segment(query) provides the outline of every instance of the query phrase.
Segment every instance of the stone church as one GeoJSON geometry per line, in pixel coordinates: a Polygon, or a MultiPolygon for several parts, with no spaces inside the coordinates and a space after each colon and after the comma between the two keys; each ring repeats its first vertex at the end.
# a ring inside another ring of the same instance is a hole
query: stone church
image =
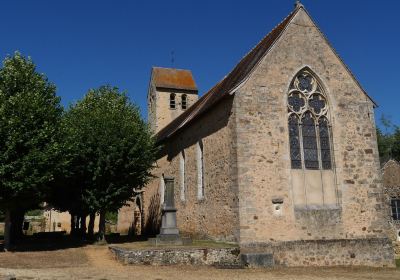
{"type": "Polygon", "coordinates": [[[393,266],[393,248],[387,236],[388,231],[387,214],[381,179],[374,118],[375,103],[368,95],[302,5],[298,3],[294,10],[243,57],[232,71],[200,98],[194,78],[189,70],[152,68],[148,94],[149,120],[161,149],[154,172],[155,177],[130,207],[121,208],[119,230],[126,230],[132,224],[133,208],[141,210],[143,230],[156,232],[159,221],[160,206],[164,200],[164,176],[174,177],[178,227],[182,235],[238,243],[242,252],[271,253],[276,264],[291,266],[318,265],[350,265],[393,266]]]}

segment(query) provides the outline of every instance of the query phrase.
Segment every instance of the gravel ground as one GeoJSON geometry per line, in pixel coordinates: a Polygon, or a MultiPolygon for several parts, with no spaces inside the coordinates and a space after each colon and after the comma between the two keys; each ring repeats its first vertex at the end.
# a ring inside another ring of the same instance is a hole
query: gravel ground
{"type": "Polygon", "coordinates": [[[218,279],[222,280],[241,279],[248,279],[289,280],[293,279],[306,280],[328,279],[355,280],[379,280],[400,279],[400,269],[379,269],[357,268],[295,268],[263,270],[259,269],[221,269],[206,267],[180,266],[166,266],[162,267],[146,266],[125,266],[115,261],[107,246],[88,246],[84,247],[51,251],[31,252],[0,253],[0,278],[9,275],[13,275],[18,279],[99,279],[106,280],[133,279],[170,280],[218,279]]]}

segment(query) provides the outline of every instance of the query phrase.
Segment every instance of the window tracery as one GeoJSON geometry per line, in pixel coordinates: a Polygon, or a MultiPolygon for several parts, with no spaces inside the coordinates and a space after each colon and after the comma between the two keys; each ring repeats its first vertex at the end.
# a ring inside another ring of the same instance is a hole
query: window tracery
{"type": "Polygon", "coordinates": [[[292,169],[309,169],[313,170],[324,169],[332,169],[332,164],[330,136],[330,127],[328,119],[328,108],[326,99],[324,95],[323,90],[316,78],[308,70],[302,70],[295,78],[290,87],[288,96],[289,132],[290,151],[291,165],[292,169]]]}

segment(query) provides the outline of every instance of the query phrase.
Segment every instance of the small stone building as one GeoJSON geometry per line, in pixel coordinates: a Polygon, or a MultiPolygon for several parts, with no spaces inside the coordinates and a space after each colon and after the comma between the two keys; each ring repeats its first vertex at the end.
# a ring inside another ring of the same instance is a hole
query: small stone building
{"type": "Polygon", "coordinates": [[[391,226],[391,230],[389,236],[393,241],[395,245],[395,250],[397,255],[400,255],[400,163],[395,160],[389,160],[384,164],[382,169],[384,190],[386,195],[387,203],[388,207],[390,208],[389,213],[389,222],[391,226]]]}
{"type": "MultiPolygon", "coordinates": [[[[192,75],[186,70],[153,68],[148,93],[149,121],[156,134],[157,142],[162,147],[154,173],[155,177],[146,188],[142,196],[143,224],[148,232],[156,233],[164,191],[164,176],[174,177],[178,227],[183,235],[238,243],[242,252],[250,252],[272,254],[276,264],[290,266],[327,265],[350,265],[393,266],[393,248],[388,236],[389,228],[386,217],[385,199],[382,186],[374,120],[374,103],[335,51],[302,5],[298,3],[294,10],[243,57],[233,70],[199,99],[192,75]]],[[[133,211],[129,206],[120,211],[120,216],[133,211]]]]}

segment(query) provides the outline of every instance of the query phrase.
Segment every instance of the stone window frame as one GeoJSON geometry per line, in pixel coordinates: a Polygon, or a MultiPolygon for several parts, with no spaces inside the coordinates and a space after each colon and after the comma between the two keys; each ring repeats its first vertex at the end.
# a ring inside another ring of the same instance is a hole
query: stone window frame
{"type": "Polygon", "coordinates": [[[204,145],[202,139],[201,139],[196,143],[197,157],[197,196],[198,200],[202,200],[205,199],[205,178],[204,173],[205,175],[204,168],[205,167],[204,160],[204,145]]]}
{"type": "Polygon", "coordinates": [[[391,216],[391,220],[392,218],[393,222],[398,223],[400,222],[400,198],[398,197],[391,197],[390,200],[391,216]],[[393,209],[395,209],[395,214],[393,210],[393,209]],[[394,205],[396,206],[393,206],[394,205]],[[394,217],[395,216],[397,217],[394,217]]]}
{"type": "Polygon", "coordinates": [[[176,94],[174,93],[170,93],[169,98],[169,108],[172,109],[176,109],[176,94]]]}
{"type": "Polygon", "coordinates": [[[316,74],[307,68],[302,68],[295,76],[290,86],[287,96],[288,119],[289,137],[290,164],[292,169],[315,170],[334,170],[334,162],[332,129],[328,99],[323,86],[316,74]],[[316,154],[314,156],[318,162],[318,166],[312,166],[306,163],[305,153],[304,142],[305,135],[303,135],[304,131],[303,121],[306,116],[311,116],[314,124],[315,145],[314,149],[316,154]],[[320,128],[321,122],[326,122],[327,136],[322,137],[327,139],[327,149],[321,147],[321,132],[320,128]],[[297,123],[297,139],[291,134],[295,125],[290,123],[295,119],[297,123]],[[311,104],[318,104],[318,101],[323,101],[326,105],[322,108],[314,108],[311,104]],[[293,150],[294,142],[297,142],[299,153],[296,159],[293,150]],[[311,79],[310,84],[302,83],[299,78],[301,77],[307,77],[311,79]],[[291,102],[290,98],[297,95],[303,102],[291,102]],[[323,152],[329,156],[329,161],[322,159],[323,152]]]}
{"type": "Polygon", "coordinates": [[[180,174],[180,197],[181,201],[185,201],[186,199],[186,157],[185,152],[186,151],[182,150],[179,155],[180,174]]]}
{"type": "Polygon", "coordinates": [[[386,202],[385,205],[389,208],[387,214],[388,212],[388,219],[391,224],[396,225],[400,225],[400,220],[394,220],[392,215],[391,202],[393,199],[396,200],[400,200],[400,186],[394,186],[388,185],[390,186],[385,185],[387,186],[384,186],[384,193],[386,198],[386,202]]]}

